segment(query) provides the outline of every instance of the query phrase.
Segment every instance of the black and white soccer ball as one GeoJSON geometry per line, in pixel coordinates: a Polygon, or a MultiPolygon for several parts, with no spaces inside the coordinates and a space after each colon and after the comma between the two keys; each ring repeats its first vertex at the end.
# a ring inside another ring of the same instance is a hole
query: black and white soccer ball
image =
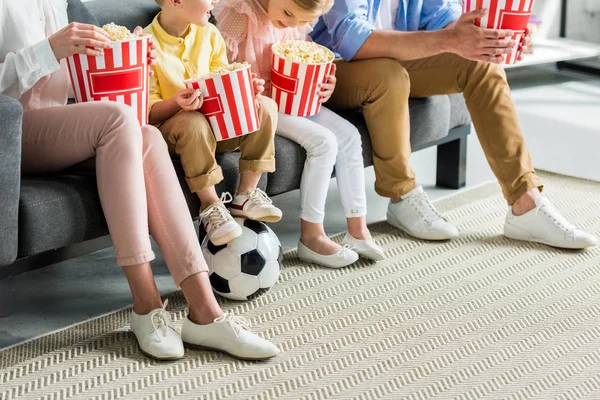
{"type": "Polygon", "coordinates": [[[242,235],[226,245],[216,246],[205,235],[201,243],[202,250],[208,265],[210,282],[215,293],[227,298],[237,300],[246,300],[260,290],[272,287],[276,282],[280,273],[280,265],[283,254],[280,242],[276,235],[268,226],[261,222],[242,218],[235,218],[236,222],[242,227],[242,235]]]}

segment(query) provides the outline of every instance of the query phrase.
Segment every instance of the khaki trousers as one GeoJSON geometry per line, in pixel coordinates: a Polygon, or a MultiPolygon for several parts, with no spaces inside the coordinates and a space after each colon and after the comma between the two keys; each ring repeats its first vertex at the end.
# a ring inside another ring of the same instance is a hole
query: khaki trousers
{"type": "Polygon", "coordinates": [[[217,142],[205,116],[198,112],[193,111],[189,112],[185,111],[180,112],[164,122],[158,127],[169,146],[170,151],[180,156],[186,176],[186,180],[191,191],[196,192],[208,187],[215,185],[223,180],[223,173],[215,158],[215,154],[233,151],[241,147],[241,155],[239,163],[240,173],[251,172],[271,172],[275,171],[274,139],[277,123],[278,111],[274,101],[263,96],[260,100],[259,116],[260,124],[259,130],[250,134],[239,137],[217,142]]]}
{"type": "Polygon", "coordinates": [[[497,65],[468,60],[454,54],[446,53],[428,58],[408,61],[399,61],[392,59],[373,59],[348,62],[337,60],[337,87],[327,106],[333,109],[351,109],[362,108],[372,143],[376,178],[375,191],[382,196],[394,198],[405,194],[416,186],[414,173],[408,164],[411,152],[408,98],[459,93],[463,94],[480,142],[490,166],[501,186],[507,202],[511,204],[532,187],[542,189],[541,181],[535,174],[528,149],[524,140],[503,68],[497,65]]]}

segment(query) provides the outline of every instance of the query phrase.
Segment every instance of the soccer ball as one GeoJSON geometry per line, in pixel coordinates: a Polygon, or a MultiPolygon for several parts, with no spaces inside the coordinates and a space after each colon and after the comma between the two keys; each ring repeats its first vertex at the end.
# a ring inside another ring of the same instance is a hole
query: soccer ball
{"type": "Polygon", "coordinates": [[[235,218],[236,222],[242,227],[242,235],[226,245],[216,246],[210,241],[201,228],[201,235],[205,234],[201,242],[201,247],[209,269],[209,278],[214,292],[226,298],[237,300],[246,300],[261,289],[268,289],[276,283],[280,273],[280,265],[283,255],[282,247],[276,235],[268,226],[261,222],[242,218],[235,218]]]}

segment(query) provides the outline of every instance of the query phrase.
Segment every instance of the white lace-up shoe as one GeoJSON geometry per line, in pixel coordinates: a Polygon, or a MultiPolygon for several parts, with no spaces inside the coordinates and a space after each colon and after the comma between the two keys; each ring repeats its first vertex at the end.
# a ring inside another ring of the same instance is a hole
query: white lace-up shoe
{"type": "Polygon", "coordinates": [[[249,329],[249,322],[243,318],[235,316],[231,313],[224,313],[213,321],[213,323],[205,325],[198,325],[186,318],[183,323],[181,333],[182,339],[186,348],[202,350],[210,350],[222,352],[243,360],[262,360],[274,357],[280,353],[280,350],[272,343],[253,333],[249,329]]]}
{"type": "Polygon", "coordinates": [[[364,240],[357,239],[348,233],[346,233],[343,243],[349,245],[353,251],[366,258],[375,261],[380,261],[386,258],[382,248],[376,244],[371,236],[364,240]]]}
{"type": "Polygon", "coordinates": [[[341,250],[334,254],[328,255],[322,255],[313,251],[307,247],[300,241],[298,245],[297,254],[298,258],[304,261],[310,262],[331,268],[341,268],[352,264],[359,259],[359,255],[351,249],[350,245],[346,245],[342,246],[341,250]]]}
{"type": "Polygon", "coordinates": [[[274,206],[272,201],[265,192],[257,188],[255,189],[251,189],[235,195],[231,205],[231,214],[235,217],[247,218],[253,220],[272,223],[277,222],[282,218],[282,211],[278,208],[274,206]]]}
{"type": "Polygon", "coordinates": [[[135,335],[142,353],[150,357],[160,360],[174,360],[181,359],[184,355],[184,347],[180,336],[173,324],[169,314],[166,309],[169,300],[165,300],[162,308],[156,309],[145,315],[139,315],[132,311],[130,322],[130,327],[135,335]]]}
{"type": "Polygon", "coordinates": [[[238,223],[233,218],[225,206],[225,204],[231,202],[232,200],[230,193],[226,192],[222,194],[219,202],[211,205],[201,212],[199,216],[205,230],[212,243],[217,246],[224,245],[232,241],[242,235],[242,230],[238,223]]]}
{"type": "Polygon", "coordinates": [[[446,218],[441,215],[432,204],[421,186],[420,186],[401,197],[401,201],[396,203],[390,202],[387,212],[387,222],[391,225],[415,237],[428,240],[445,240],[455,238],[459,235],[457,228],[448,222],[446,218]]]}
{"type": "Polygon", "coordinates": [[[573,249],[581,249],[596,245],[598,241],[596,237],[577,228],[566,220],[566,219],[550,202],[547,198],[541,196],[536,199],[536,208],[520,216],[515,216],[510,208],[507,214],[504,229],[504,235],[512,239],[542,243],[554,247],[573,249]]]}

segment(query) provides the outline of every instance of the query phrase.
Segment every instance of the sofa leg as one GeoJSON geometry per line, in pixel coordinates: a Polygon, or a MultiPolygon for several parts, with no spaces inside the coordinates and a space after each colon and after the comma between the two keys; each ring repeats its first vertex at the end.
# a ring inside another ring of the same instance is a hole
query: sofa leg
{"type": "Polygon", "coordinates": [[[450,142],[438,145],[437,150],[437,174],[436,185],[439,187],[458,189],[464,187],[466,183],[467,142],[468,137],[465,136],[450,142]]]}

